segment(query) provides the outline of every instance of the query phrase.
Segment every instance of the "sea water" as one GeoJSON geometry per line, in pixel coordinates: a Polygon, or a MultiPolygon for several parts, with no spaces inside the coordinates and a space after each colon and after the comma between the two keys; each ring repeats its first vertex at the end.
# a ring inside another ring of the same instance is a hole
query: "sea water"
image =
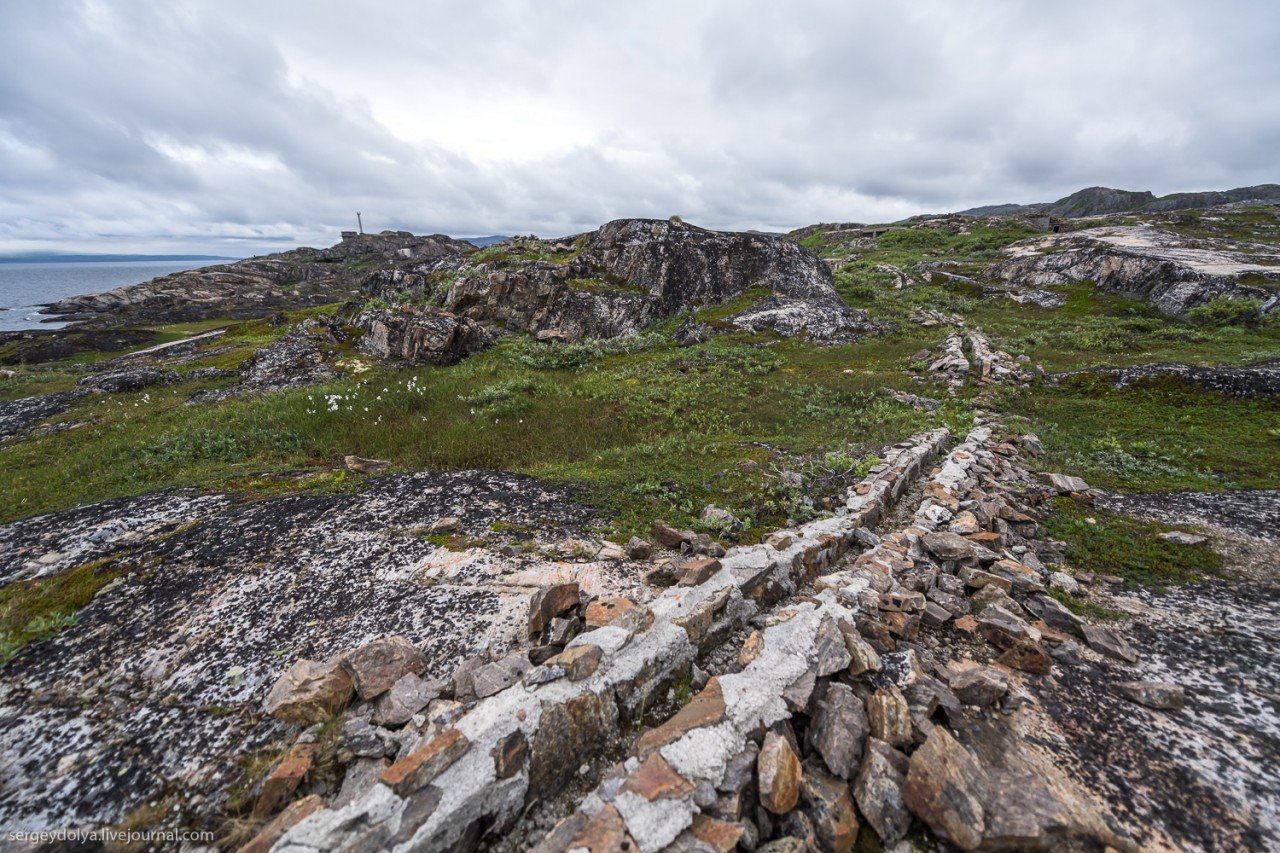
{"type": "Polygon", "coordinates": [[[230,261],[170,261],[0,263],[0,331],[42,328],[60,328],[64,323],[41,321],[52,317],[38,313],[42,304],[53,303],[67,297],[96,293],[127,285],[135,284],[176,272],[230,261]]]}

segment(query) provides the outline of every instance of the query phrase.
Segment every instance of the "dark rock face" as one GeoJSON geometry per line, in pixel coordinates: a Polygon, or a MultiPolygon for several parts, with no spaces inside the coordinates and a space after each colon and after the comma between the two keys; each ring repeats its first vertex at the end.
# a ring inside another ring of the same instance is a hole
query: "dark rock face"
{"type": "Polygon", "coordinates": [[[39,421],[62,414],[70,409],[87,392],[81,391],[67,391],[54,394],[24,398],[13,400],[0,401],[0,442],[25,434],[39,421]]]}
{"type": "Polygon", "coordinates": [[[376,235],[346,236],[338,245],[322,250],[303,248],[273,255],[176,273],[131,286],[62,300],[48,308],[46,312],[109,325],[136,323],[191,321],[222,316],[241,318],[265,316],[277,310],[339,301],[359,289],[372,264],[380,266],[385,278],[402,266],[420,266],[444,259],[460,261],[463,252],[474,249],[470,244],[441,235],[417,236],[404,232],[384,232],[376,235]]]}
{"type": "Polygon", "coordinates": [[[247,392],[263,392],[300,387],[338,377],[339,371],[328,356],[334,347],[347,338],[339,317],[327,315],[302,321],[281,338],[256,350],[240,368],[241,381],[231,388],[206,392],[194,396],[190,402],[212,402],[247,392]]]}
{"type": "Polygon", "coordinates": [[[787,336],[805,333],[813,340],[840,341],[877,328],[862,312],[851,311],[838,299],[827,266],[812,253],[790,241],[757,234],[714,232],[675,221],[632,219],[614,221],[578,239],[579,252],[563,261],[498,261],[465,268],[450,288],[444,307],[457,314],[526,331],[556,330],[573,337],[609,337],[634,333],[655,320],[733,299],[753,287],[768,288],[774,294],[756,306],[727,319],[734,327],[755,331],[770,329],[787,336]]]}
{"type": "Polygon", "coordinates": [[[1019,241],[1006,249],[1009,258],[985,269],[984,277],[1031,288],[1040,288],[1088,280],[1095,281],[1101,289],[1126,297],[1146,300],[1167,314],[1184,317],[1189,310],[1219,298],[1259,300],[1265,313],[1274,309],[1280,301],[1276,289],[1241,283],[1245,275],[1280,282],[1280,254],[1269,252],[1244,253],[1221,240],[1193,240],[1153,228],[1130,226],[1110,226],[1019,241]]]}
{"type": "Polygon", "coordinates": [[[136,368],[105,373],[93,374],[80,379],[77,384],[82,388],[103,393],[112,393],[136,391],[157,384],[167,384],[180,381],[181,377],[176,371],[151,368],[136,368]]]}
{"type": "Polygon", "coordinates": [[[1210,367],[1179,363],[1151,363],[1127,367],[1102,367],[1052,374],[1046,378],[1056,382],[1072,376],[1091,374],[1105,377],[1120,388],[1137,381],[1165,377],[1175,377],[1192,386],[1241,397],[1280,394],[1280,363],[1238,368],[1210,367]]]}
{"type": "Polygon", "coordinates": [[[379,310],[359,312],[352,320],[352,324],[367,330],[358,345],[361,351],[376,357],[442,364],[452,364],[492,344],[492,338],[474,321],[444,312],[422,314],[379,310]]]}

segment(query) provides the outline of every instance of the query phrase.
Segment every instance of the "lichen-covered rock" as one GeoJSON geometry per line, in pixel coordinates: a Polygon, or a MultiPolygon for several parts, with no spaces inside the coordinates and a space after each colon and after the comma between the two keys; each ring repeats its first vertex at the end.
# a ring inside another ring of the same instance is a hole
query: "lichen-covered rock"
{"type": "Polygon", "coordinates": [[[472,320],[445,312],[410,312],[375,309],[360,312],[352,318],[351,325],[367,330],[358,343],[359,350],[375,357],[438,364],[452,364],[491,345],[494,340],[481,326],[472,320]]]}
{"type": "Polygon", "coordinates": [[[988,279],[1005,281],[1022,288],[1042,288],[1088,280],[1096,282],[1100,288],[1123,296],[1148,300],[1166,314],[1184,317],[1193,308],[1219,298],[1258,300],[1269,311],[1277,306],[1274,289],[1243,283],[1246,276],[1280,281],[1280,253],[1261,251],[1243,252],[1226,241],[1185,238],[1171,232],[1144,226],[1108,226],[1023,240],[1005,248],[1006,259],[987,268],[983,274],[988,279]]]}
{"type": "Polygon", "coordinates": [[[912,756],[903,789],[903,799],[909,809],[938,835],[967,851],[975,850],[982,844],[985,827],[985,813],[983,801],[987,794],[987,776],[976,758],[939,725],[934,728],[927,740],[912,756]]]}
{"type": "Polygon", "coordinates": [[[176,371],[153,368],[134,368],[122,370],[91,374],[78,380],[77,385],[87,390],[103,393],[117,393],[137,391],[158,384],[171,384],[181,380],[181,376],[176,371]]]}

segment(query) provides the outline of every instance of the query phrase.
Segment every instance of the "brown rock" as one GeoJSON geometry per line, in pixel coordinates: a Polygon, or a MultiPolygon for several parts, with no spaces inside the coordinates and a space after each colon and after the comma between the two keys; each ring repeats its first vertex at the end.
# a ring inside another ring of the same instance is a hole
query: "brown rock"
{"type": "Polygon", "coordinates": [[[588,677],[596,672],[603,658],[602,648],[594,645],[587,644],[570,648],[550,659],[549,665],[562,667],[570,681],[577,681],[588,677]]]}
{"type": "Polygon", "coordinates": [[[614,805],[608,804],[595,815],[578,833],[567,846],[567,850],[577,850],[585,848],[590,853],[622,853],[639,850],[638,846],[628,833],[624,821],[614,805]]]}
{"type": "Polygon", "coordinates": [[[745,641],[739,655],[739,665],[744,668],[757,658],[764,648],[764,638],[762,632],[757,630],[752,632],[745,641]]]}
{"type": "Polygon", "coordinates": [[[1114,682],[1110,686],[1110,690],[1121,697],[1153,709],[1166,710],[1178,710],[1183,707],[1185,694],[1183,687],[1167,682],[1145,681],[1114,682]]]}
{"type": "Polygon", "coordinates": [[[815,635],[813,660],[814,672],[818,677],[825,677],[849,668],[852,661],[844,636],[829,616],[823,618],[815,635]]]}
{"type": "Polygon", "coordinates": [[[626,598],[613,598],[609,599],[596,599],[588,604],[585,616],[586,626],[590,629],[606,626],[610,624],[621,615],[637,606],[634,602],[626,598]]]}
{"type": "Polygon", "coordinates": [[[653,522],[653,535],[655,540],[665,547],[674,549],[678,549],[683,542],[686,541],[684,534],[672,527],[664,521],[660,519],[653,522]]]}
{"type": "Polygon", "coordinates": [[[1111,629],[1100,625],[1086,624],[1082,627],[1085,641],[1094,651],[1125,662],[1132,663],[1138,661],[1138,656],[1132,648],[1121,636],[1111,629]]]}
{"type": "Polygon", "coordinates": [[[709,849],[710,853],[731,853],[737,849],[739,841],[745,832],[741,823],[721,821],[699,814],[693,817],[693,822],[688,831],[696,840],[709,849]]]}
{"type": "Polygon", "coordinates": [[[326,807],[319,795],[313,794],[289,804],[279,815],[264,827],[246,844],[239,849],[238,853],[269,853],[271,848],[287,831],[307,817],[326,807]]]}
{"type": "Polygon", "coordinates": [[[950,687],[960,701],[970,705],[985,707],[995,703],[1007,693],[1008,681],[1003,671],[993,667],[979,666],[959,672],[949,680],[950,687]]]}
{"type": "Polygon", "coordinates": [[[820,704],[807,733],[808,743],[822,758],[831,772],[843,779],[850,779],[857,771],[862,754],[863,743],[870,731],[867,715],[862,703],[849,686],[839,683],[831,683],[820,704]]]}
{"type": "Polygon", "coordinates": [[[912,730],[909,706],[900,689],[894,684],[890,684],[885,688],[878,689],[868,700],[866,709],[872,736],[893,746],[898,747],[909,745],[912,740],[912,730]]]}
{"type": "Polygon", "coordinates": [[[903,794],[908,758],[881,741],[870,739],[853,790],[859,809],[886,847],[895,844],[905,836],[911,824],[911,815],[903,799],[903,794]]]}
{"type": "Polygon", "coordinates": [[[978,761],[941,726],[936,726],[924,744],[912,755],[903,790],[903,798],[908,808],[936,834],[967,851],[976,850],[982,842],[985,829],[985,812],[982,802],[987,790],[987,777],[978,761]]]}
{"type": "Polygon", "coordinates": [[[721,569],[721,562],[717,559],[706,557],[687,560],[680,565],[678,584],[682,586],[694,586],[702,584],[721,569]]]}
{"type": "Polygon", "coordinates": [[[716,724],[724,720],[726,708],[718,678],[712,676],[704,689],[665,723],[642,734],[634,744],[633,753],[641,758],[677,740],[689,731],[716,724]]]}
{"type": "Polygon", "coordinates": [[[400,678],[409,673],[420,674],[426,669],[421,654],[407,638],[400,636],[388,636],[371,641],[343,657],[343,665],[354,682],[356,690],[362,700],[372,699],[388,691],[400,678]]]}
{"type": "Polygon", "coordinates": [[[860,826],[849,785],[844,781],[828,774],[818,763],[811,760],[805,764],[800,785],[800,792],[805,811],[811,821],[821,850],[836,853],[851,853],[856,842],[860,826]]]}
{"type": "Polygon", "coordinates": [[[629,775],[619,790],[636,794],[651,802],[660,799],[681,799],[693,793],[694,786],[680,775],[658,754],[654,753],[629,775]]]}
{"type": "Polygon", "coordinates": [[[788,741],[774,732],[769,732],[765,736],[757,761],[757,775],[761,804],[769,811],[775,814],[784,814],[794,808],[799,799],[800,783],[802,772],[800,762],[788,741]]]}
{"type": "Polygon", "coordinates": [[[262,788],[253,810],[253,817],[263,818],[277,810],[294,792],[312,768],[316,747],[311,744],[295,744],[285,755],[263,782],[262,788]]]}
{"type": "Polygon", "coordinates": [[[602,745],[616,731],[617,709],[610,693],[604,696],[589,693],[571,698],[560,704],[544,703],[540,726],[535,736],[530,755],[529,788],[533,791],[554,791],[578,769],[581,755],[588,754],[602,745]]]}
{"type": "Polygon", "coordinates": [[[963,633],[968,634],[975,634],[979,627],[976,619],[970,615],[966,615],[958,618],[952,623],[954,627],[963,633]]]}
{"type": "Polygon", "coordinates": [[[265,703],[267,714],[302,727],[325,721],[335,712],[348,704],[354,691],[354,685],[338,658],[322,663],[300,659],[281,675],[270,690],[265,703]]]}
{"type": "Polygon", "coordinates": [[[540,588],[535,592],[530,601],[528,628],[530,638],[540,637],[551,624],[552,619],[564,616],[579,606],[579,588],[577,582],[567,582],[540,588]]]}
{"type": "Polygon", "coordinates": [[[498,779],[507,779],[517,774],[525,765],[528,755],[528,743],[523,731],[517,729],[505,738],[495,747],[491,751],[491,755],[494,759],[496,775],[498,779]]]}
{"type": "Polygon", "coordinates": [[[402,797],[407,796],[427,785],[465,753],[471,744],[459,729],[450,729],[395,763],[381,774],[380,779],[402,797]]]}
{"type": "Polygon", "coordinates": [[[1004,651],[997,659],[997,663],[1015,669],[1041,675],[1050,675],[1052,668],[1052,660],[1042,647],[1037,643],[1026,641],[1019,641],[1004,651]]]}

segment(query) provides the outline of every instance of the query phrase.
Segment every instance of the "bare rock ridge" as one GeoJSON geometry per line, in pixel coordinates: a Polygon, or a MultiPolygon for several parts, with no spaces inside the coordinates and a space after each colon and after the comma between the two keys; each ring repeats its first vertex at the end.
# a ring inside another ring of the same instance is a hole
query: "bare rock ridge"
{"type": "Polygon", "coordinates": [[[974,216],[1005,216],[1027,214],[1044,214],[1063,218],[1094,216],[1125,212],[1165,212],[1251,201],[1280,201],[1280,185],[1266,184],[1223,191],[1178,193],[1157,197],[1148,191],[1129,191],[1100,187],[1085,188],[1051,203],[989,205],[965,210],[958,213],[974,216]]]}
{"type": "MultiPolygon", "coordinates": [[[[728,319],[734,327],[759,331],[771,329],[785,335],[805,334],[813,340],[851,340],[856,334],[879,329],[863,313],[847,308],[837,295],[828,269],[815,255],[789,241],[760,234],[715,232],[676,221],[631,219],[609,222],[596,231],[549,246],[549,259],[527,257],[530,244],[489,255],[482,253],[452,274],[440,303],[447,311],[484,323],[529,332],[555,332],[570,340],[633,334],[658,319],[726,302],[756,287],[773,293],[728,319]]],[[[385,298],[393,295],[385,286],[380,292],[385,298]]]]}
{"type": "Polygon", "coordinates": [[[1280,302],[1280,254],[1268,246],[1239,244],[1217,239],[1191,239],[1157,228],[1142,226],[1104,226],[1066,233],[1051,234],[1014,243],[1005,249],[1006,258],[986,268],[984,278],[1015,286],[1020,290],[1055,287],[1089,279],[1113,294],[1149,301],[1166,314],[1185,317],[1190,310],[1218,299],[1257,300],[1263,313],[1274,310],[1280,302]]]}
{"type": "Polygon", "coordinates": [[[611,222],[593,232],[560,241],[509,241],[485,251],[443,236],[419,237],[403,232],[346,236],[340,244],[327,250],[304,249],[171,275],[130,287],[64,300],[49,308],[50,313],[98,323],[169,322],[217,316],[261,316],[280,308],[339,301],[363,291],[397,303],[415,299],[488,327],[534,332],[554,331],[569,339],[633,334],[658,319],[722,303],[755,288],[768,295],[727,320],[734,327],[835,342],[879,329],[863,312],[848,309],[836,294],[829,270],[814,254],[790,241],[762,234],[714,232],[677,221],[630,219],[611,222]]]}
{"type": "Polygon", "coordinates": [[[393,267],[428,264],[443,257],[455,257],[473,246],[442,235],[422,237],[403,232],[385,232],[378,234],[345,237],[339,244],[327,249],[301,248],[273,255],[175,273],[132,286],[62,300],[45,309],[47,313],[107,325],[180,322],[228,316],[242,318],[265,316],[278,310],[342,301],[356,292],[373,264],[386,264],[393,267]]]}

